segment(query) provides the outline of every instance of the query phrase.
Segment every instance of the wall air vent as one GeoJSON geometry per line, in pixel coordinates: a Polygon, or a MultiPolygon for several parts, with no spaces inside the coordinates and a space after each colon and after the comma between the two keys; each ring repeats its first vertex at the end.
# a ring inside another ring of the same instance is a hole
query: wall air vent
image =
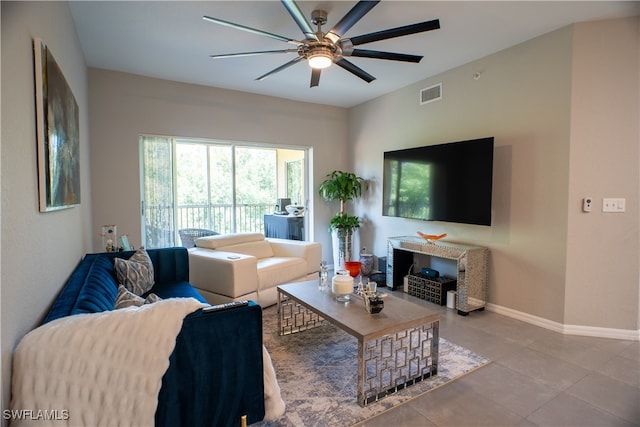
{"type": "Polygon", "coordinates": [[[420,105],[422,105],[435,101],[442,99],[442,83],[437,84],[420,90],[420,105]]]}

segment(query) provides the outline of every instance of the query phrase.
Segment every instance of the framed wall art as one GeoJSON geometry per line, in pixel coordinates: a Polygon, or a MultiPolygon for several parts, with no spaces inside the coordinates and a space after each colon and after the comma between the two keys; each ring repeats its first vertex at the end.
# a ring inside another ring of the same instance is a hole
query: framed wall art
{"type": "Polygon", "coordinates": [[[80,170],[79,147],[79,109],[75,98],[61,70],[50,51],[41,39],[34,38],[35,77],[38,181],[39,193],[39,207],[41,212],[45,212],[73,207],[80,204],[80,170]]]}

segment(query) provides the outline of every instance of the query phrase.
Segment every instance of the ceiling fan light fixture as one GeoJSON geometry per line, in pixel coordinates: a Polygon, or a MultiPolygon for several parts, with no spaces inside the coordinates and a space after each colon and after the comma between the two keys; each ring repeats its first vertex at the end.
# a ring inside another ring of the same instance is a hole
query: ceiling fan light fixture
{"type": "Polygon", "coordinates": [[[328,68],[333,62],[333,52],[329,48],[322,46],[312,48],[307,57],[309,66],[315,69],[321,69],[328,68]]]}
{"type": "Polygon", "coordinates": [[[332,60],[330,57],[323,54],[317,54],[319,55],[310,56],[308,61],[309,65],[311,68],[322,69],[327,68],[332,64],[332,60]]]}

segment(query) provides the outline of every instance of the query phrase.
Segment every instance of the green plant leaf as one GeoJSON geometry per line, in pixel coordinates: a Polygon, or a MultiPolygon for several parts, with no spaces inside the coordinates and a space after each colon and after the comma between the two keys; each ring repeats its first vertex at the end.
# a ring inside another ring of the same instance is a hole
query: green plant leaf
{"type": "Polygon", "coordinates": [[[360,224],[359,217],[346,214],[338,214],[331,218],[329,226],[329,231],[336,230],[340,231],[353,230],[359,228],[360,224]]]}
{"type": "Polygon", "coordinates": [[[319,195],[326,201],[333,201],[337,200],[342,201],[350,201],[362,195],[362,184],[363,178],[359,177],[353,173],[340,171],[334,171],[327,175],[325,180],[319,185],[319,195]]]}
{"type": "Polygon", "coordinates": [[[352,172],[334,171],[327,175],[325,180],[319,185],[318,194],[326,201],[340,201],[340,212],[330,219],[329,227],[329,231],[338,230],[339,233],[357,229],[360,225],[360,219],[356,216],[346,214],[346,202],[353,200],[362,195],[362,185],[363,179],[352,172]]]}

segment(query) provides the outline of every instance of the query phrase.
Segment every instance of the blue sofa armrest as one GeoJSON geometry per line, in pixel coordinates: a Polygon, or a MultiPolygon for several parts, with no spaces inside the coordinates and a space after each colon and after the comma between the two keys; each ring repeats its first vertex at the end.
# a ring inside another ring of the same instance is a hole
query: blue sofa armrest
{"type": "Polygon", "coordinates": [[[186,317],[176,343],[175,349],[170,358],[170,368],[163,377],[155,419],[157,426],[240,426],[240,417],[246,414],[248,425],[264,419],[264,387],[262,349],[262,308],[251,301],[249,306],[214,312],[198,311],[186,317]]]}
{"type": "Polygon", "coordinates": [[[117,285],[111,259],[101,257],[97,254],[87,254],[77,265],[67,282],[58,295],[42,323],[44,324],[56,319],[80,313],[100,312],[112,309],[117,296],[117,285]]]}

